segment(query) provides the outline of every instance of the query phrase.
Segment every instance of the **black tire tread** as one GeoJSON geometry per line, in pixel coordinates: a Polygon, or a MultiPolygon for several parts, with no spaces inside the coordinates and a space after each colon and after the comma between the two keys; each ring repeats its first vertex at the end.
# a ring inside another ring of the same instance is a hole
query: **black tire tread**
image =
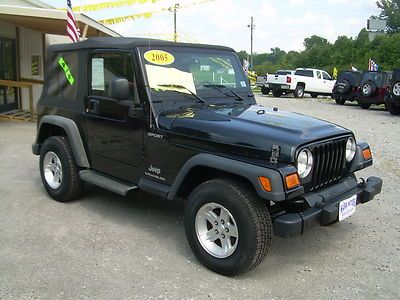
{"type": "Polygon", "coordinates": [[[208,185],[219,184],[223,185],[227,189],[233,191],[247,207],[251,215],[253,226],[255,226],[255,231],[257,235],[255,243],[256,247],[255,251],[251,255],[253,256],[251,262],[247,268],[239,271],[238,273],[244,273],[253,269],[263,261],[267,254],[271,246],[272,240],[272,222],[268,210],[268,208],[265,202],[257,197],[253,191],[246,185],[239,181],[227,178],[217,178],[203,183],[195,189],[201,189],[208,185]]]}
{"type": "MultiPolygon", "coordinates": [[[[79,197],[81,193],[83,188],[83,184],[79,177],[79,170],[74,157],[71,149],[68,142],[67,138],[63,136],[54,136],[47,139],[43,144],[42,149],[46,149],[46,147],[55,147],[59,146],[62,152],[62,156],[65,156],[65,160],[61,162],[64,168],[68,170],[67,174],[69,174],[67,190],[60,194],[50,193],[52,197],[56,200],[60,202],[66,202],[71,201],[79,197]]],[[[41,171],[42,169],[42,165],[40,165],[41,171]]],[[[64,169],[63,172],[65,174],[64,169]]],[[[62,159],[62,157],[59,158],[62,159]]],[[[65,178],[62,179],[65,180],[65,178]]]]}
{"type": "Polygon", "coordinates": [[[400,107],[396,106],[393,104],[389,102],[386,102],[386,107],[390,114],[395,115],[400,115],[400,107]]]}

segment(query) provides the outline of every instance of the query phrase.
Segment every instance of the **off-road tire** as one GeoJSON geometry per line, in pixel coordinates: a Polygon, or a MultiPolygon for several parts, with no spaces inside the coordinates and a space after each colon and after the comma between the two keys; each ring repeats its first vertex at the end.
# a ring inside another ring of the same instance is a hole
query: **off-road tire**
{"type": "Polygon", "coordinates": [[[391,113],[389,114],[396,115],[400,115],[400,106],[396,106],[395,104],[388,102],[385,103],[386,109],[391,113]]]}
{"type": "Polygon", "coordinates": [[[336,89],[339,94],[345,95],[349,93],[351,89],[351,85],[349,81],[345,79],[342,80],[341,80],[337,83],[337,87],[336,89]]]}
{"type": "Polygon", "coordinates": [[[48,194],[55,200],[61,202],[65,202],[73,200],[79,197],[83,189],[83,183],[79,177],[79,169],[77,165],[71,149],[68,142],[67,138],[63,136],[54,136],[45,140],[41,148],[40,155],[39,166],[42,182],[48,194]],[[61,185],[57,188],[52,188],[45,179],[43,161],[47,152],[52,152],[56,154],[61,162],[62,176],[61,185]]]}
{"type": "Polygon", "coordinates": [[[203,183],[194,189],[187,200],[184,217],[186,234],[190,247],[200,262],[210,269],[218,273],[228,276],[232,276],[249,271],[261,263],[267,254],[271,245],[272,233],[272,225],[271,220],[266,203],[257,197],[252,189],[239,181],[228,179],[214,179],[203,183]],[[195,225],[198,211],[208,203],[216,203],[227,208],[234,218],[237,226],[238,238],[236,249],[231,255],[225,258],[218,258],[208,253],[202,245],[197,236],[195,225]]]}
{"type": "Polygon", "coordinates": [[[294,97],[297,98],[303,98],[304,96],[305,89],[304,88],[302,85],[298,85],[295,90],[294,93],[294,97]]]}
{"type": "Polygon", "coordinates": [[[266,87],[262,86],[264,87],[261,87],[261,93],[264,95],[268,95],[270,93],[270,89],[266,87]]]}

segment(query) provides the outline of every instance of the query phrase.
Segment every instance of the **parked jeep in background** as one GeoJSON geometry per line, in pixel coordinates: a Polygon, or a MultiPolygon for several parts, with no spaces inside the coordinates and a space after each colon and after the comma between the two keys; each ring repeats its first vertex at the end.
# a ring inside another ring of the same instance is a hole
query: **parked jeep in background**
{"type": "Polygon", "coordinates": [[[385,104],[385,97],[389,84],[391,76],[391,72],[375,71],[368,71],[363,73],[361,80],[360,87],[356,95],[356,99],[360,107],[364,109],[369,109],[372,104],[380,105],[385,104]]]}
{"type": "Polygon", "coordinates": [[[400,69],[395,69],[393,72],[392,79],[391,79],[389,88],[385,97],[385,104],[388,111],[393,115],[400,115],[400,69]]]}
{"type": "Polygon", "coordinates": [[[362,72],[356,71],[345,71],[340,73],[332,91],[332,96],[335,100],[338,105],[344,105],[346,101],[354,101],[358,91],[362,75],[362,72]]]}
{"type": "MultiPolygon", "coordinates": [[[[350,130],[318,119],[257,105],[236,53],[229,47],[187,44],[145,39],[121,38],[94,38],[79,43],[49,46],[44,86],[38,105],[38,124],[36,140],[32,147],[33,154],[40,155],[39,163],[40,175],[46,191],[53,199],[63,202],[79,198],[85,182],[90,183],[122,195],[145,191],[169,201],[183,198],[185,202],[184,225],[189,245],[199,260],[210,269],[225,275],[233,275],[251,270],[262,261],[270,248],[272,233],[281,237],[296,237],[314,227],[344,220],[355,212],[356,205],[368,202],[381,191],[382,180],[376,177],[358,180],[354,173],[373,164],[371,150],[367,143],[358,141],[350,130]]],[[[149,245],[149,252],[156,245],[149,245]]]]}
{"type": "Polygon", "coordinates": [[[298,98],[302,98],[305,93],[309,93],[311,97],[316,98],[320,95],[331,95],[335,82],[328,73],[322,70],[300,68],[295,71],[293,75],[281,75],[273,77],[268,77],[265,86],[266,87],[271,89],[275,97],[279,97],[283,94],[288,94],[293,93],[294,97],[298,98]]]}

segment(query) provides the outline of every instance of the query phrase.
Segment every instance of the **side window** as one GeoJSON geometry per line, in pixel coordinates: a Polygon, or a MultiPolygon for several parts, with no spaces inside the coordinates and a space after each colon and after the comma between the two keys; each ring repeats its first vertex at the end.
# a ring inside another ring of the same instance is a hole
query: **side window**
{"type": "Polygon", "coordinates": [[[322,75],[323,75],[323,79],[326,80],[331,80],[331,77],[329,76],[330,75],[325,72],[323,72],[322,75]]]}
{"type": "Polygon", "coordinates": [[[318,79],[322,79],[322,76],[320,71],[316,71],[317,73],[317,77],[318,79]]]}
{"type": "Polygon", "coordinates": [[[95,53],[91,58],[90,80],[89,95],[94,96],[109,97],[109,89],[112,79],[119,77],[123,77],[127,79],[130,87],[129,100],[138,101],[137,97],[135,80],[134,76],[133,61],[131,53],[117,52],[103,52],[101,53],[95,53]]]}
{"type": "Polygon", "coordinates": [[[69,100],[73,101],[77,96],[78,89],[77,87],[79,80],[79,57],[77,52],[61,52],[63,53],[58,53],[49,58],[47,72],[48,80],[47,95],[51,97],[69,100]]]}

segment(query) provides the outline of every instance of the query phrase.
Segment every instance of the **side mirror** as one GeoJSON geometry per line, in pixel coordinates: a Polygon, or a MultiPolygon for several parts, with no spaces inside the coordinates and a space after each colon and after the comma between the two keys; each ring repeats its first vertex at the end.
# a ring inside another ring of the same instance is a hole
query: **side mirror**
{"type": "Polygon", "coordinates": [[[122,77],[118,77],[111,80],[109,88],[109,97],[118,100],[127,100],[129,97],[129,83],[127,79],[122,77]]]}

